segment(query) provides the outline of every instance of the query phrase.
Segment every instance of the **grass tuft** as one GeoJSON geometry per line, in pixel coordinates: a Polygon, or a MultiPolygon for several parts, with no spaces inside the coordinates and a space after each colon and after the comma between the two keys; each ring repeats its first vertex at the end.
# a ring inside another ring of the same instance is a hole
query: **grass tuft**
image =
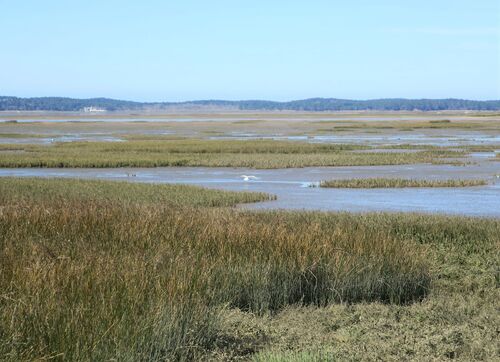
{"type": "Polygon", "coordinates": [[[469,180],[452,179],[444,180],[425,180],[411,179],[389,178],[361,178],[357,179],[346,179],[322,181],[319,183],[319,187],[330,188],[402,188],[425,187],[460,187],[483,186],[489,183],[485,180],[477,180],[473,179],[469,180]]]}

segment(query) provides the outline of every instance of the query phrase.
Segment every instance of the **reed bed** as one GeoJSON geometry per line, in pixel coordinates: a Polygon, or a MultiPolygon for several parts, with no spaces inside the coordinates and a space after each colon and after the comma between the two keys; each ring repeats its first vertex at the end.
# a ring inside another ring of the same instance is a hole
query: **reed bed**
{"type": "MultiPolygon", "coordinates": [[[[0,183],[0,354],[3,360],[57,359],[62,360],[190,360],[200,358],[216,347],[220,334],[222,312],[234,308],[259,315],[278,312],[291,305],[327,306],[336,303],[378,302],[401,305],[421,300],[428,294],[431,280],[425,248],[408,235],[400,236],[393,228],[399,224],[386,215],[357,216],[346,214],[265,212],[245,212],[223,208],[209,208],[214,202],[192,201],[188,207],[166,202],[167,195],[194,190],[150,185],[161,196],[156,200],[146,191],[120,183],[59,180],[30,180],[8,179],[0,183]],[[392,227],[373,228],[384,220],[392,227]],[[121,196],[126,191],[137,196],[121,196]]],[[[227,204],[226,194],[216,193],[212,196],[224,199],[215,205],[227,204]]]]}
{"type": "Polygon", "coordinates": [[[433,187],[462,187],[483,186],[488,184],[487,180],[471,179],[458,179],[436,180],[414,179],[392,178],[358,178],[354,179],[345,179],[321,181],[318,187],[331,188],[403,188],[426,187],[426,188],[433,187]]]}
{"type": "Polygon", "coordinates": [[[200,206],[217,207],[234,206],[238,204],[272,200],[277,198],[273,195],[256,192],[235,192],[222,190],[210,189],[187,185],[134,183],[118,181],[114,182],[97,180],[66,179],[21,178],[1,177],[0,182],[0,204],[4,204],[21,201],[35,202],[42,201],[97,201],[102,202],[106,201],[123,204],[150,204],[175,207],[196,207],[200,206]]]}
{"type": "Polygon", "coordinates": [[[406,153],[376,152],[356,153],[351,151],[362,150],[369,150],[369,147],[354,145],[320,144],[286,141],[267,141],[263,140],[243,141],[173,140],[150,140],[119,142],[82,142],[60,143],[53,145],[0,145],[0,167],[124,167],[149,167],[192,166],[221,167],[245,167],[266,169],[317,166],[382,165],[429,163],[438,160],[446,162],[448,158],[466,157],[466,152],[434,149],[406,153]],[[17,153],[6,153],[1,150],[13,150],[24,151],[17,153]]]}
{"type": "Polygon", "coordinates": [[[0,138],[38,138],[51,137],[48,135],[39,134],[27,133],[1,133],[0,131],[0,138]]]}
{"type": "Polygon", "coordinates": [[[331,121],[320,121],[310,122],[314,125],[331,125],[334,127],[323,129],[321,131],[335,131],[339,130],[354,131],[380,130],[385,131],[389,130],[398,131],[409,129],[413,130],[418,129],[448,129],[452,130],[459,129],[496,130],[500,129],[500,123],[495,120],[487,120],[489,121],[477,120],[470,121],[443,119],[441,120],[420,120],[397,120],[375,121],[366,122],[353,120],[341,122],[337,120],[331,121]]]}

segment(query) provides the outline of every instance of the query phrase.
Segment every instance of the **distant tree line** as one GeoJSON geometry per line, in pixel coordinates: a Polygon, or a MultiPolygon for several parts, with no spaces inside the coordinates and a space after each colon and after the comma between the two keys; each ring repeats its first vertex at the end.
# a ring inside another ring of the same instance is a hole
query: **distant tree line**
{"type": "Polygon", "coordinates": [[[0,110],[5,111],[11,110],[30,111],[79,111],[86,107],[93,107],[105,109],[110,111],[134,109],[138,109],[143,108],[144,104],[143,103],[127,101],[116,100],[104,98],[78,99],[59,97],[50,97],[28,98],[10,97],[0,96],[0,110]]]}
{"type": "Polygon", "coordinates": [[[285,102],[278,102],[262,100],[229,101],[221,100],[205,100],[185,102],[164,102],[150,103],[127,101],[104,98],[80,99],[57,97],[24,98],[4,96],[0,96],[0,111],[80,111],[87,107],[95,107],[109,111],[132,110],[163,109],[174,107],[211,107],[247,110],[283,110],[306,111],[357,111],[366,110],[389,111],[411,111],[415,110],[426,111],[455,110],[475,110],[496,111],[500,110],[500,100],[479,101],[460,99],[399,99],[348,100],[331,98],[315,98],[285,102]]]}
{"type": "Polygon", "coordinates": [[[500,100],[488,101],[478,101],[458,99],[385,99],[363,100],[350,100],[326,98],[314,98],[312,99],[300,100],[288,102],[248,101],[241,101],[239,105],[240,109],[288,110],[307,111],[349,111],[368,110],[391,111],[411,111],[415,110],[426,111],[453,110],[500,110],[500,100]]]}

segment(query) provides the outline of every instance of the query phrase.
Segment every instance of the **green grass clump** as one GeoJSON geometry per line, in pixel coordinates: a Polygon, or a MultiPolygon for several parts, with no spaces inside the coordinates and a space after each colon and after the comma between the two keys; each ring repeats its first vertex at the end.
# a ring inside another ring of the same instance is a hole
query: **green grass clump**
{"type": "Polygon", "coordinates": [[[448,123],[451,123],[451,121],[447,119],[442,119],[444,120],[430,120],[429,123],[432,124],[448,123]]]}
{"type": "Polygon", "coordinates": [[[368,149],[370,147],[355,145],[318,144],[302,142],[257,140],[247,141],[192,140],[171,140],[133,140],[126,142],[81,142],[61,143],[53,145],[0,145],[0,167],[149,167],[192,166],[221,167],[245,167],[266,169],[317,166],[382,165],[391,165],[421,163],[428,163],[438,160],[446,162],[446,158],[466,156],[466,152],[437,149],[431,149],[415,153],[382,153],[378,152],[354,153],[350,151],[368,149]],[[18,153],[2,153],[1,150],[14,150],[25,151],[18,153]]]}
{"type": "Polygon", "coordinates": [[[496,152],[494,151],[500,149],[500,144],[490,144],[488,145],[473,145],[461,146],[457,147],[457,149],[461,149],[466,151],[469,152],[496,152]]]}
{"type": "Polygon", "coordinates": [[[242,120],[230,122],[233,124],[256,124],[265,122],[265,120],[256,119],[254,120],[242,120]]]}
{"type": "Polygon", "coordinates": [[[483,180],[470,179],[470,180],[453,179],[443,180],[424,180],[412,179],[390,178],[361,178],[357,179],[346,179],[322,181],[319,183],[319,187],[330,188],[399,188],[422,187],[462,187],[479,186],[488,185],[487,181],[483,180]]]}
{"type": "MultiPolygon", "coordinates": [[[[401,238],[393,228],[399,224],[386,215],[357,216],[348,214],[265,212],[245,212],[222,208],[182,207],[163,202],[169,198],[151,199],[149,191],[119,183],[105,182],[5,179],[1,183],[0,217],[0,356],[5,360],[57,359],[62,360],[186,360],[199,359],[217,349],[221,340],[222,317],[226,310],[241,310],[258,315],[275,314],[292,305],[326,306],[335,303],[377,302],[399,305],[421,300],[428,294],[431,280],[425,249],[408,235],[401,238]],[[388,223],[386,228],[372,228],[384,220],[388,223]],[[121,197],[124,192],[137,195],[121,197]]],[[[184,193],[187,189],[177,188],[165,189],[158,185],[141,185],[155,189],[161,195],[184,193]]],[[[195,205],[212,205],[213,202],[191,202],[195,205]]],[[[213,197],[226,198],[225,194],[215,193],[213,197]]]]}

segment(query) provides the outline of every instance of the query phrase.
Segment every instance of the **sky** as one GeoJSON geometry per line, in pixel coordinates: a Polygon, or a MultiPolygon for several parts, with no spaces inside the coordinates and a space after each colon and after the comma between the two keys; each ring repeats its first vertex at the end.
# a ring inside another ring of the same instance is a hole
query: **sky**
{"type": "Polygon", "coordinates": [[[312,0],[308,1],[260,0],[245,1],[231,0],[145,0],[139,1],[119,0],[0,0],[0,94],[24,97],[61,96],[82,98],[103,97],[143,101],[177,101],[201,99],[265,99],[281,101],[317,97],[356,99],[391,98],[437,98],[500,99],[500,0],[377,0],[312,0]]]}

